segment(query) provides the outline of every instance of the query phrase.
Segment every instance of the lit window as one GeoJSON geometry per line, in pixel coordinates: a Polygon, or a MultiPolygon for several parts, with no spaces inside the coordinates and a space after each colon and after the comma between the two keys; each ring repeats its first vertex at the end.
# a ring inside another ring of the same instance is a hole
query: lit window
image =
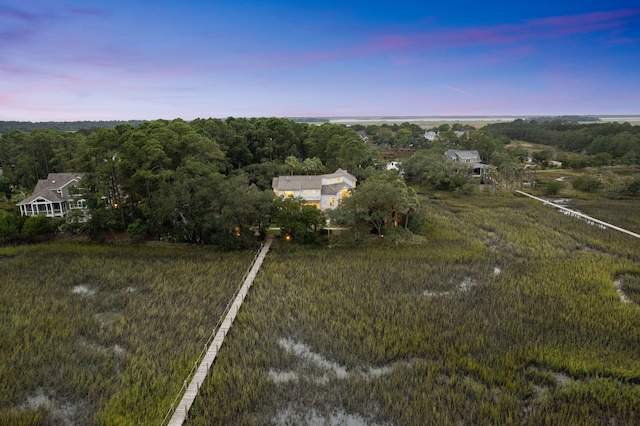
{"type": "Polygon", "coordinates": [[[334,207],[335,205],[335,198],[331,197],[329,203],[331,207],[334,207]]]}

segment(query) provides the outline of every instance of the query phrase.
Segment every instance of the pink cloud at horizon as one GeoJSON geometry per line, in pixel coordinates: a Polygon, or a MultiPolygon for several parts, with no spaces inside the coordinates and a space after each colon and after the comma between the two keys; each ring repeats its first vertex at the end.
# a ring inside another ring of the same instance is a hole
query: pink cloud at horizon
{"type": "MultiPolygon", "coordinates": [[[[563,36],[580,35],[588,35],[598,31],[626,28],[632,25],[634,19],[640,21],[640,9],[589,13],[527,20],[520,24],[506,24],[484,27],[465,27],[458,29],[437,29],[416,33],[395,33],[373,34],[342,46],[329,46],[329,48],[301,52],[285,50],[261,52],[250,61],[239,60],[235,65],[240,65],[240,69],[285,69],[346,61],[351,62],[376,56],[383,53],[414,53],[422,51],[443,51],[450,48],[462,48],[511,47],[501,52],[503,57],[507,54],[521,56],[540,52],[534,45],[541,41],[558,39],[563,36]]],[[[500,62],[498,55],[484,55],[487,62],[500,62]]],[[[415,59],[402,59],[398,63],[408,65],[415,63],[415,59]]],[[[639,42],[634,38],[626,38],[627,43],[639,42]]],[[[233,69],[235,64],[230,64],[228,68],[233,69]]]]}
{"type": "Polygon", "coordinates": [[[398,4],[363,10],[361,5],[309,3],[302,10],[286,2],[246,9],[247,4],[213,4],[204,0],[187,4],[115,1],[108,4],[95,0],[62,0],[52,3],[41,0],[28,0],[12,5],[0,0],[0,117],[17,117],[80,116],[135,118],[150,118],[154,115],[192,117],[255,114],[298,116],[347,114],[352,115],[434,115],[453,110],[474,114],[525,113],[534,109],[555,108],[593,109],[599,105],[598,92],[611,110],[631,112],[640,107],[632,95],[640,96],[635,73],[640,63],[640,10],[610,3],[611,11],[599,11],[592,5],[506,7],[492,11],[471,3],[475,10],[455,10],[453,5],[398,4]]]}
{"type": "Polygon", "coordinates": [[[631,17],[640,22],[640,9],[638,10],[623,10],[608,12],[596,12],[584,14],[528,20],[520,24],[504,24],[486,27],[473,27],[451,30],[444,29],[428,30],[420,33],[400,34],[383,34],[375,36],[376,42],[367,46],[367,50],[372,51],[399,50],[410,48],[428,48],[439,49],[455,47],[467,47],[510,44],[520,42],[533,42],[543,39],[552,39],[559,36],[568,35],[586,34],[607,29],[628,27],[633,24],[631,17]]]}

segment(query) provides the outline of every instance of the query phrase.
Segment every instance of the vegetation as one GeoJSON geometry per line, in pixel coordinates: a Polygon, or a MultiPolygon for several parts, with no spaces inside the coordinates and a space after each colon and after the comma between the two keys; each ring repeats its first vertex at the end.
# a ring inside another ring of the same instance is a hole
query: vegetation
{"type": "Polygon", "coordinates": [[[343,199],[333,216],[337,223],[341,223],[351,228],[347,231],[357,237],[362,231],[362,225],[367,224],[372,227],[376,234],[382,237],[386,229],[392,229],[399,226],[407,227],[410,215],[418,209],[419,205],[415,190],[407,185],[397,174],[390,172],[371,177],[357,187],[351,190],[351,195],[343,199]]]}
{"type": "MultiPolygon", "coordinates": [[[[556,181],[549,181],[545,183],[544,188],[544,195],[549,196],[555,196],[559,193],[563,186],[562,182],[556,181]]],[[[575,184],[574,182],[574,186],[575,188],[575,184]]]]}
{"type": "Polygon", "coordinates": [[[635,232],[640,233],[640,203],[635,199],[615,200],[599,198],[579,198],[571,199],[569,206],[584,213],[610,223],[626,228],[635,232]]]}
{"type": "MultiPolygon", "coordinates": [[[[561,214],[551,208],[512,194],[483,192],[466,198],[442,192],[419,200],[416,244],[345,247],[331,235],[332,248],[310,248],[276,241],[191,412],[189,424],[253,424],[296,423],[333,418],[381,424],[571,424],[638,424],[640,365],[637,356],[640,332],[640,241],[561,214]]],[[[9,424],[48,424],[70,419],[82,425],[160,423],[250,262],[253,252],[217,253],[205,248],[95,245],[72,243],[53,243],[0,249],[0,377],[0,421],[9,424]]],[[[591,197],[572,201],[570,206],[637,232],[640,228],[638,202],[591,197]]],[[[382,184],[372,177],[367,185],[382,184]]]]}
{"type": "MultiPolygon", "coordinates": [[[[392,424],[638,424],[640,365],[637,356],[640,332],[640,310],[635,302],[623,301],[615,289],[618,281],[636,297],[640,272],[640,241],[613,231],[603,230],[521,197],[483,195],[467,198],[422,199],[428,219],[421,230],[425,244],[401,246],[370,246],[359,249],[336,248],[323,250],[274,246],[232,331],[190,415],[189,424],[263,424],[358,420],[362,423],[392,424]]],[[[624,224],[625,211],[618,210],[616,220],[624,224]]]]}
{"type": "MultiPolygon", "coordinates": [[[[614,123],[577,124],[578,117],[545,118],[490,124],[479,130],[467,124],[442,124],[429,130],[435,134],[435,140],[426,139],[424,128],[412,123],[393,124],[347,125],[327,123],[316,125],[276,118],[229,118],[224,120],[209,119],[138,122],[85,123],[88,127],[75,132],[58,130],[39,122],[28,133],[15,129],[0,135],[0,240],[4,243],[42,239],[61,228],[84,234],[96,241],[104,241],[105,235],[127,232],[133,241],[154,240],[213,245],[226,249],[242,249],[257,246],[256,236],[264,235],[274,210],[271,183],[274,176],[286,174],[317,174],[343,167],[357,177],[361,185],[374,176],[377,180],[386,160],[401,160],[401,170],[407,185],[418,185],[429,191],[446,191],[469,196],[483,183],[483,189],[545,188],[547,195],[562,194],[574,189],[583,193],[601,194],[614,200],[640,196],[640,177],[637,166],[637,156],[640,151],[640,126],[614,123]],[[85,172],[80,190],[87,202],[91,219],[88,223],[36,225],[19,218],[15,203],[28,194],[38,180],[53,172],[85,172]],[[494,166],[479,180],[468,167],[447,161],[442,154],[449,148],[478,150],[483,162],[494,166]],[[537,171],[554,167],[570,168],[581,171],[566,184],[537,178],[537,171]]],[[[383,222],[360,216],[359,221],[375,226],[383,222]]]]}
{"type": "Polygon", "coordinates": [[[503,123],[478,130],[463,126],[439,125],[436,141],[427,141],[418,125],[346,126],[327,123],[317,126],[275,118],[159,121],[74,132],[40,129],[27,133],[15,130],[0,136],[0,243],[48,241],[59,229],[73,229],[101,241],[107,232],[127,232],[134,241],[155,240],[192,243],[187,246],[96,246],[77,242],[0,248],[0,424],[133,424],[160,423],[249,264],[251,251],[221,254],[195,245],[212,244],[224,249],[252,249],[272,222],[297,243],[329,242],[329,247],[303,247],[280,240],[275,244],[192,412],[190,424],[250,424],[297,423],[334,418],[381,424],[640,424],[640,362],[637,358],[640,330],[640,241],[606,230],[495,188],[525,187],[548,196],[572,196],[568,206],[639,233],[640,229],[640,178],[637,167],[639,127],[626,124],[576,124],[557,120],[503,123]],[[359,184],[331,218],[349,227],[339,235],[321,236],[325,215],[298,199],[275,199],[270,187],[273,176],[291,173],[315,174],[343,166],[359,178],[359,184]],[[20,218],[13,204],[48,172],[84,171],[83,188],[92,214],[89,223],[65,224],[40,217],[20,218]],[[448,148],[475,149],[495,168],[480,181],[466,168],[446,161],[442,153],[448,148]],[[379,152],[403,154],[402,175],[380,172],[379,152]],[[576,170],[550,170],[555,159],[576,170]],[[523,161],[530,156],[536,166],[525,170],[523,161]],[[546,145],[512,144],[513,139],[546,145]]]}
{"type": "MultiPolygon", "coordinates": [[[[87,201],[91,220],[84,226],[75,227],[77,231],[84,231],[95,240],[103,239],[105,233],[128,232],[134,241],[149,238],[164,241],[219,245],[224,248],[245,248],[255,244],[254,234],[263,234],[268,225],[272,199],[271,182],[274,176],[289,173],[316,174],[341,167],[360,177],[370,175],[377,160],[377,150],[363,141],[356,131],[345,126],[326,123],[318,126],[275,118],[246,119],[242,118],[200,119],[188,123],[183,120],[145,122],[134,126],[122,122],[113,128],[93,128],[85,131],[69,132],[52,129],[36,129],[29,133],[14,130],[0,136],[0,196],[11,207],[34,187],[37,181],[54,172],[84,172],[79,190],[87,201]]],[[[18,216],[16,209],[1,207],[8,215],[18,216]]],[[[4,224],[2,236],[13,230],[12,226],[4,224]]],[[[22,229],[18,229],[16,237],[21,235],[22,229]]]]}
{"type": "Polygon", "coordinates": [[[545,121],[529,120],[518,120],[508,123],[497,123],[488,125],[483,129],[496,135],[501,135],[513,140],[518,140],[553,146],[565,151],[579,153],[585,152],[594,156],[595,163],[587,164],[585,166],[596,166],[603,162],[614,160],[622,164],[636,164],[636,158],[640,150],[640,126],[633,126],[628,123],[599,123],[581,124],[567,120],[558,119],[545,121]],[[599,158],[595,156],[601,154],[599,158]]]}
{"type": "Polygon", "coordinates": [[[251,260],[253,252],[218,253],[202,248],[103,246],[72,243],[52,243],[0,250],[0,404],[0,424],[40,425],[45,424],[160,424],[203,346],[225,309],[251,260]]]}
{"type": "Polygon", "coordinates": [[[323,213],[313,205],[307,204],[302,198],[284,197],[278,197],[273,201],[272,214],[273,222],[280,230],[280,235],[287,240],[291,240],[302,243],[318,243],[320,240],[320,234],[325,222],[323,213]]]}
{"type": "Polygon", "coordinates": [[[0,121],[0,134],[8,133],[14,130],[17,130],[23,132],[31,132],[38,129],[53,129],[61,131],[66,131],[70,132],[81,131],[85,132],[89,129],[106,128],[113,128],[121,124],[128,124],[134,126],[144,122],[141,120],[130,120],[128,121],[85,121],[63,122],[29,122],[7,121],[0,121]]]}
{"type": "Polygon", "coordinates": [[[402,169],[406,180],[412,183],[426,186],[434,190],[442,191],[459,192],[467,194],[471,193],[476,188],[477,183],[473,176],[472,169],[464,164],[456,164],[444,158],[443,154],[446,150],[444,146],[433,147],[433,148],[416,153],[402,163],[402,169]]]}

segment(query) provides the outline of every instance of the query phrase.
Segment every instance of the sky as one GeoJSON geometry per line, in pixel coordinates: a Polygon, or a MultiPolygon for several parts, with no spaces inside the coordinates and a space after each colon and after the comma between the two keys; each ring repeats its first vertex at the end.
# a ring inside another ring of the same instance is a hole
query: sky
{"type": "Polygon", "coordinates": [[[423,1],[340,1],[152,0],[0,0],[0,121],[38,121],[191,119],[214,117],[463,116],[592,115],[640,115],[640,4],[637,0],[577,1],[539,0],[534,2],[446,0],[423,1]]]}

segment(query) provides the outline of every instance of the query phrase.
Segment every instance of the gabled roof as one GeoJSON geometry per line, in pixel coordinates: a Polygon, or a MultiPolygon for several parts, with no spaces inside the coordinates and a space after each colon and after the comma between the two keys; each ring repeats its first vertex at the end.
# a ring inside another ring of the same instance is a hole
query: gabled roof
{"type": "Polygon", "coordinates": [[[335,183],[333,184],[325,185],[323,186],[321,191],[322,195],[337,195],[342,192],[342,191],[345,187],[343,184],[339,183],[335,183]]]}
{"type": "Polygon", "coordinates": [[[280,176],[273,179],[272,187],[284,191],[289,191],[309,189],[320,189],[322,185],[322,176],[314,176],[292,175],[290,176],[280,176]]]}
{"type": "Polygon", "coordinates": [[[323,189],[322,180],[326,179],[347,178],[356,183],[357,178],[346,171],[338,168],[335,173],[319,175],[299,175],[281,176],[273,178],[272,184],[272,188],[282,191],[291,191],[309,189],[323,189]]]}
{"type": "Polygon", "coordinates": [[[330,178],[346,177],[350,179],[350,180],[357,181],[357,178],[345,170],[338,168],[334,173],[322,175],[320,176],[323,178],[332,179],[330,178]]]}
{"type": "Polygon", "coordinates": [[[28,197],[16,204],[18,206],[32,203],[34,201],[39,198],[52,202],[61,202],[66,200],[57,191],[61,190],[65,187],[74,182],[78,182],[81,178],[83,174],[75,173],[50,173],[46,179],[40,179],[37,183],[33,193],[28,197]]]}
{"type": "Polygon", "coordinates": [[[478,150],[460,150],[448,149],[445,154],[446,156],[452,159],[459,158],[463,160],[466,159],[478,159],[473,162],[479,162],[480,156],[478,150]]]}

